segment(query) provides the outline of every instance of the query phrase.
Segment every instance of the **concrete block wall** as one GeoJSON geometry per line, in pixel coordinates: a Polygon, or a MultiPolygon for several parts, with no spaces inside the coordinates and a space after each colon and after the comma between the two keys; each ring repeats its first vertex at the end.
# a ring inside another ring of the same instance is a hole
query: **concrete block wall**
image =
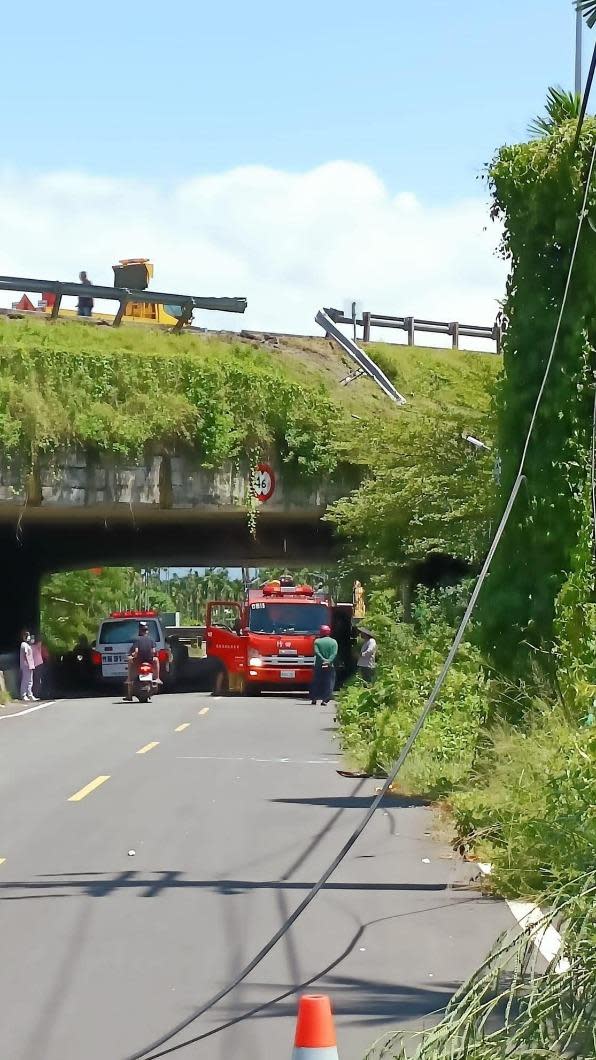
{"type": "MultiPolygon", "coordinates": [[[[22,461],[0,461],[0,510],[23,505],[30,507],[50,509],[133,506],[157,508],[217,510],[223,508],[245,508],[250,468],[230,462],[218,470],[198,466],[189,456],[153,454],[143,465],[102,455],[90,457],[85,451],[72,449],[51,458],[41,456],[33,472],[28,474],[22,461]]],[[[341,489],[325,480],[308,487],[285,483],[283,469],[275,465],[276,487],[273,497],[266,502],[268,510],[316,510],[324,508],[342,493],[341,489]]]]}

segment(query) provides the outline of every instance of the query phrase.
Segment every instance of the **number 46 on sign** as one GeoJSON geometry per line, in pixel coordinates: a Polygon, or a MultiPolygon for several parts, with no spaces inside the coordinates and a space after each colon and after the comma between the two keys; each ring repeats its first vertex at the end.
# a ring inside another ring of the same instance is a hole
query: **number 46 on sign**
{"type": "Polygon", "coordinates": [[[275,491],[275,474],[272,467],[268,464],[264,463],[259,463],[252,473],[252,488],[256,499],[263,503],[271,499],[275,491]]]}

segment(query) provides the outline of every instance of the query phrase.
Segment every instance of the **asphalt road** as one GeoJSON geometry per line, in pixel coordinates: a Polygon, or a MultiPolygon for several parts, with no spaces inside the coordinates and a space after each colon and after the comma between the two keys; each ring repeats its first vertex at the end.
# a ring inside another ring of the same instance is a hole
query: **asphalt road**
{"type": "MultiPolygon", "coordinates": [[[[315,708],[298,698],[235,699],[189,694],[161,696],[150,705],[125,704],[115,697],[61,701],[33,713],[0,720],[0,1057],[16,1060],[124,1060],[141,1053],[233,977],[283,921],[339,849],[374,794],[375,781],[340,778],[332,708],[315,708]]],[[[469,878],[470,867],[449,857],[450,848],[432,837],[432,812],[414,802],[391,800],[375,817],[336,875],[293,929],[240,988],[168,1045],[205,1033],[300,983],[330,994],[335,1007],[341,1060],[358,1060],[372,1041],[399,1023],[409,1027],[442,1006],[512,920],[506,906],[457,885],[469,878]]],[[[169,1055],[224,1060],[290,1057],[296,1000],[292,997],[243,1022],[169,1055]]]]}

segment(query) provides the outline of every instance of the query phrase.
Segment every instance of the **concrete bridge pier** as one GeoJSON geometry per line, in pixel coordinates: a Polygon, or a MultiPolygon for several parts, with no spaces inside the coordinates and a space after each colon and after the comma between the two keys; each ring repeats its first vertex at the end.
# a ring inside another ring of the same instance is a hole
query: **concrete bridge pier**
{"type": "Polygon", "coordinates": [[[27,545],[20,544],[15,532],[15,527],[1,527],[0,535],[0,651],[9,651],[16,650],[20,642],[20,635],[23,628],[37,629],[39,625],[39,598],[42,573],[39,556],[27,545]]]}

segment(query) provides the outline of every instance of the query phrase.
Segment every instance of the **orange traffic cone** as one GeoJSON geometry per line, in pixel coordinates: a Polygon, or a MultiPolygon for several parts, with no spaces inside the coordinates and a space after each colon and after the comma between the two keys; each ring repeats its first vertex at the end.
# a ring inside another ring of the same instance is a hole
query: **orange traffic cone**
{"type": "Polygon", "coordinates": [[[338,1060],[338,1056],[335,1031],[330,1001],[328,997],[323,995],[302,996],[299,1001],[297,1024],[292,1060],[338,1060]]]}

